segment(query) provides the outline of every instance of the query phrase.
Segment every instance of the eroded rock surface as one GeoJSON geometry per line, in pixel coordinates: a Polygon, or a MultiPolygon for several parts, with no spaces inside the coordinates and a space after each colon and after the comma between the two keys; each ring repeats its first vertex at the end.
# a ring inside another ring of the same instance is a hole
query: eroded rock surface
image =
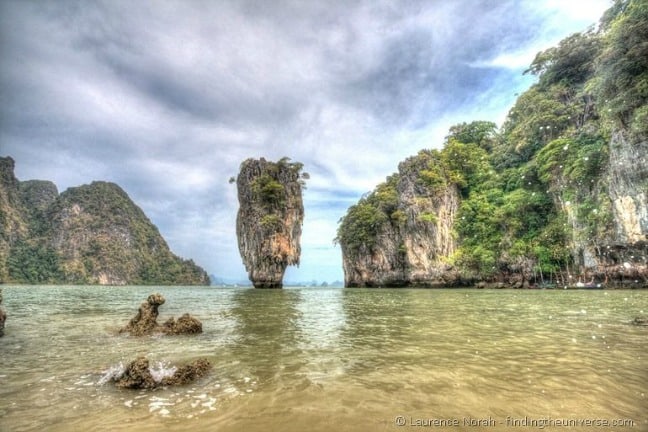
{"type": "Polygon", "coordinates": [[[1,307],[3,299],[2,295],[2,291],[0,288],[0,337],[4,335],[4,329],[6,318],[6,313],[2,307],[1,307]]]}
{"type": "Polygon", "coordinates": [[[637,317],[633,320],[632,324],[639,326],[648,326],[648,318],[646,317],[637,317]]]}
{"type": "Polygon", "coordinates": [[[167,334],[191,334],[202,333],[202,323],[197,319],[186,313],[176,320],[172,317],[164,323],[164,329],[167,334]]]}
{"type": "Polygon", "coordinates": [[[127,365],[121,376],[116,376],[112,378],[117,387],[132,389],[151,389],[160,386],[183,385],[190,383],[206,375],[211,368],[210,362],[205,359],[198,359],[189,364],[175,368],[173,374],[167,376],[155,377],[150,368],[149,360],[144,357],[139,357],[127,365]]]}
{"type": "Polygon", "coordinates": [[[238,198],[240,205],[237,217],[237,235],[240,254],[250,279],[256,288],[281,288],[286,266],[299,264],[301,250],[300,243],[304,211],[302,199],[302,191],[303,181],[308,175],[300,172],[302,168],[302,163],[290,163],[286,157],[278,162],[270,162],[263,158],[259,160],[249,159],[242,163],[237,180],[238,198]]]}
{"type": "Polygon", "coordinates": [[[453,228],[460,201],[458,187],[440,175],[443,185],[429,184],[421,180],[420,172],[438,166],[437,156],[430,152],[423,151],[399,164],[399,171],[378,186],[374,192],[366,196],[356,205],[351,208],[342,220],[337,239],[342,249],[345,287],[403,286],[424,286],[428,287],[465,285],[459,273],[446,263],[447,259],[456,249],[456,240],[453,235],[453,228]]]}
{"type": "Polygon", "coordinates": [[[126,332],[134,336],[140,336],[160,333],[176,335],[181,334],[194,334],[202,332],[202,323],[197,319],[188,314],[184,314],[176,321],[172,316],[161,326],[157,321],[160,306],[165,303],[165,299],[160,293],[150,294],[146,301],[142,303],[136,315],[130,321],[127,326],[121,329],[120,333],[126,332]]]}

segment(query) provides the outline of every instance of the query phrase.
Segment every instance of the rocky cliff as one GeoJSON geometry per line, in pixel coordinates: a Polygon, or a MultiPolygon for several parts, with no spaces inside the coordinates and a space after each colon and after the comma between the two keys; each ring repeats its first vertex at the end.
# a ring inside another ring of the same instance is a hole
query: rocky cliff
{"type": "Polygon", "coordinates": [[[243,162],[236,180],[239,204],[236,229],[240,254],[250,279],[256,288],[281,288],[285,270],[288,265],[298,265],[301,251],[300,242],[304,211],[302,200],[303,179],[307,178],[307,174],[301,173],[302,163],[291,163],[287,157],[277,162],[270,162],[262,158],[258,160],[250,159],[243,162]]]}
{"type": "Polygon", "coordinates": [[[342,247],[346,286],[409,285],[458,285],[489,284],[505,286],[606,284],[627,287],[648,287],[648,95],[645,84],[648,80],[648,8],[639,0],[619,0],[604,14],[598,29],[572,35],[555,47],[539,53],[527,72],[538,76],[538,82],[519,97],[501,128],[492,123],[480,121],[453,126],[441,150],[424,151],[400,164],[399,171],[349,209],[340,224],[337,239],[342,247]]]}
{"type": "Polygon", "coordinates": [[[0,214],[2,218],[0,237],[0,253],[4,253],[0,262],[1,277],[2,282],[43,283],[108,284],[114,285],[135,284],[209,284],[209,279],[205,271],[189,260],[183,260],[173,254],[155,226],[119,186],[113,183],[99,182],[68,189],[59,195],[55,185],[51,182],[34,180],[19,182],[13,174],[13,159],[0,157],[2,183],[0,187],[0,214]]]}
{"type": "Polygon", "coordinates": [[[432,172],[428,169],[438,156],[436,152],[422,151],[416,156],[408,159],[400,164],[398,173],[391,176],[372,193],[362,199],[360,203],[350,209],[343,221],[337,241],[342,245],[345,286],[355,287],[374,286],[443,286],[455,284],[456,280],[450,278],[451,274],[444,260],[455,251],[456,243],[452,235],[452,227],[458,210],[459,194],[457,186],[449,182],[444,172],[432,172]]]}

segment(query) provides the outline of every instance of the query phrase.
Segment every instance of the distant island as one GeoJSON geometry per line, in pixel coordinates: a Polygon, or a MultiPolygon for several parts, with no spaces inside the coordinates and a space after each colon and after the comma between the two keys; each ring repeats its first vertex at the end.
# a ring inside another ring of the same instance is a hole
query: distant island
{"type": "Polygon", "coordinates": [[[157,229],[140,209],[117,184],[99,181],[69,189],[60,194],[53,182],[40,180],[18,181],[14,173],[14,160],[10,157],[0,157],[0,283],[55,284],[143,285],[152,284],[179,285],[208,285],[210,281],[206,272],[191,260],[184,260],[173,254],[157,229]]]}
{"type": "Polygon", "coordinates": [[[539,81],[519,97],[499,130],[493,122],[476,121],[453,126],[441,150],[424,150],[400,163],[396,172],[348,210],[339,226],[336,240],[341,245],[346,287],[419,286],[427,287],[470,286],[518,287],[549,286],[599,287],[603,286],[648,287],[648,58],[645,47],[645,4],[638,2],[618,2],[602,17],[599,29],[571,35],[554,47],[539,53],[527,71],[539,77],[539,81]]]}

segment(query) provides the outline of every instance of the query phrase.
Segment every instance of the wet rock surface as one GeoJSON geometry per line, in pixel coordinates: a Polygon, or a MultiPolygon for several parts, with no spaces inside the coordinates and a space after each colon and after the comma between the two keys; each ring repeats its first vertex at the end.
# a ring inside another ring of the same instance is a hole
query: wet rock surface
{"type": "Polygon", "coordinates": [[[189,364],[176,368],[172,375],[155,378],[150,367],[149,360],[144,357],[139,357],[127,365],[122,375],[111,378],[117,387],[131,389],[152,389],[161,386],[165,386],[184,385],[192,382],[206,375],[211,368],[211,364],[208,360],[201,358],[189,364]]]}
{"type": "Polygon", "coordinates": [[[133,336],[141,336],[159,333],[175,335],[184,334],[193,334],[202,333],[202,323],[194,317],[186,313],[177,320],[171,317],[161,326],[157,321],[159,311],[159,307],[165,303],[165,299],[159,292],[151,295],[141,305],[136,316],[131,319],[127,326],[121,329],[119,333],[128,333],[133,336]]]}
{"type": "Polygon", "coordinates": [[[636,317],[632,322],[633,325],[640,326],[648,326],[648,317],[636,317]]]}
{"type": "Polygon", "coordinates": [[[1,307],[3,300],[2,294],[2,290],[0,288],[0,337],[4,335],[4,330],[6,318],[7,317],[6,313],[2,307],[1,307]]]}
{"type": "Polygon", "coordinates": [[[197,319],[188,314],[183,314],[177,321],[172,317],[164,323],[163,327],[166,334],[193,334],[202,333],[202,323],[197,319]]]}

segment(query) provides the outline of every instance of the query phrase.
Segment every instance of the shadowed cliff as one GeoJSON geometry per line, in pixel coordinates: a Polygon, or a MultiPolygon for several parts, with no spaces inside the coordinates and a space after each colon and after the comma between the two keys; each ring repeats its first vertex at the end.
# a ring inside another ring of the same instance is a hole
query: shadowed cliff
{"type": "Polygon", "coordinates": [[[0,282],[40,284],[61,283],[114,285],[137,284],[209,284],[209,279],[205,271],[190,260],[184,260],[173,254],[157,228],[121,188],[113,183],[99,181],[68,189],[60,194],[53,182],[38,180],[18,181],[14,174],[14,160],[9,157],[0,158],[0,282]]]}

